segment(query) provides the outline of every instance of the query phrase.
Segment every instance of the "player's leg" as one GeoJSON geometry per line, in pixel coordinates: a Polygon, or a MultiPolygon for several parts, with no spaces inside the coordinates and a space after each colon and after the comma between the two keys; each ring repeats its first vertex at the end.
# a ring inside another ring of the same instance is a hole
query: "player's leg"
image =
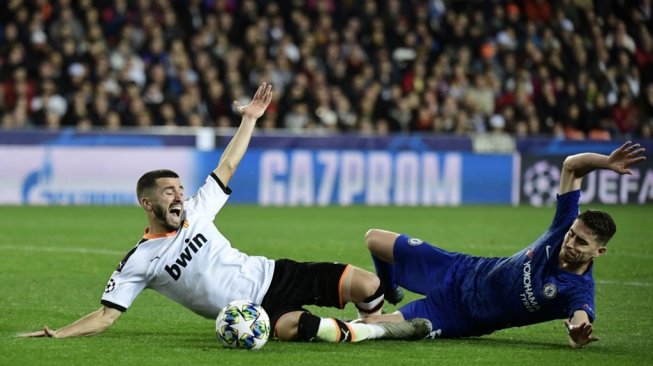
{"type": "Polygon", "coordinates": [[[279,318],[276,324],[275,334],[277,338],[283,341],[312,341],[341,342],[356,342],[371,339],[379,338],[383,336],[383,332],[382,328],[361,323],[349,323],[333,318],[322,318],[305,311],[294,311],[285,314],[279,318]]]}
{"type": "Polygon", "coordinates": [[[394,263],[394,253],[393,253],[395,241],[400,234],[388,231],[377,229],[369,229],[365,236],[365,241],[368,249],[372,254],[373,256],[382,261],[388,263],[394,263]]]}
{"type": "Polygon", "coordinates": [[[282,340],[320,340],[333,342],[354,341],[378,338],[409,339],[423,338],[431,324],[425,320],[418,320],[372,326],[364,323],[348,323],[334,318],[321,318],[311,314],[301,308],[305,305],[313,305],[343,308],[348,301],[356,302],[359,306],[382,298],[382,293],[377,295],[379,280],[374,274],[345,264],[324,262],[316,263],[302,263],[284,259],[276,261],[274,277],[261,304],[269,314],[275,336],[282,340]]]}
{"type": "Polygon", "coordinates": [[[428,320],[431,327],[428,338],[440,337],[442,334],[442,326],[441,315],[439,309],[442,305],[428,298],[423,298],[412,301],[403,306],[397,311],[390,314],[375,315],[364,319],[363,322],[372,324],[377,323],[393,322],[398,323],[406,321],[413,321],[421,319],[428,320]]]}
{"type": "Polygon", "coordinates": [[[396,310],[395,312],[387,314],[382,314],[374,315],[361,319],[362,322],[372,324],[377,323],[400,322],[405,320],[405,319],[402,313],[396,310]]]}
{"type": "Polygon", "coordinates": [[[380,314],[384,301],[384,296],[383,289],[380,285],[380,279],[374,274],[351,265],[348,265],[342,274],[339,282],[340,292],[343,304],[350,302],[354,303],[358,311],[360,319],[371,315],[380,314]]]}
{"type": "Polygon", "coordinates": [[[395,242],[399,234],[393,232],[377,229],[371,229],[366,232],[365,238],[366,246],[371,253],[376,272],[381,281],[386,300],[393,304],[399,303],[403,298],[403,293],[396,283],[394,260],[394,248],[395,242]]]}
{"type": "Polygon", "coordinates": [[[316,340],[330,342],[356,342],[371,339],[396,339],[415,340],[425,338],[431,332],[431,323],[425,319],[399,320],[374,324],[345,322],[334,318],[321,318],[306,311],[292,311],[280,317],[276,324],[275,333],[278,338],[283,341],[312,341],[316,340]]]}
{"type": "Polygon", "coordinates": [[[463,259],[464,256],[458,253],[452,253],[432,245],[417,238],[411,237],[405,235],[401,235],[396,238],[393,252],[394,256],[394,275],[398,285],[412,292],[428,296],[432,291],[434,286],[437,286],[451,278],[451,271],[459,260],[463,259]]]}
{"type": "Polygon", "coordinates": [[[366,233],[366,243],[371,252],[377,272],[385,291],[385,300],[394,304],[398,303],[403,295],[398,286],[402,287],[418,294],[427,295],[433,285],[443,281],[449,275],[449,271],[460,256],[431,245],[419,239],[382,230],[372,229],[366,233]]]}

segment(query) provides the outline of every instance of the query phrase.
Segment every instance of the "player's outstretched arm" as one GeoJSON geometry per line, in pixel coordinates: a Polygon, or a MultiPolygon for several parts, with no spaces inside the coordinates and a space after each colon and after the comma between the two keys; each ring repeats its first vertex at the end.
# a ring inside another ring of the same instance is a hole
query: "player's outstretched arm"
{"type": "Polygon", "coordinates": [[[609,155],[605,155],[593,153],[583,153],[570,156],[566,158],[563,164],[560,181],[559,193],[562,194],[575,190],[580,189],[583,177],[592,171],[598,169],[609,169],[621,174],[634,174],[630,168],[634,164],[647,159],[643,154],[645,150],[638,144],[633,144],[630,140],[620,147],[616,149],[609,155]]]}
{"type": "Polygon", "coordinates": [[[105,330],[109,327],[119,318],[122,313],[118,310],[103,306],[101,308],[83,317],[71,324],[57,330],[52,330],[46,325],[43,330],[27,333],[19,335],[22,337],[43,337],[62,338],[80,336],[87,336],[97,334],[105,330]]]}
{"type": "Polygon", "coordinates": [[[573,317],[569,320],[564,319],[564,324],[568,331],[569,343],[572,348],[580,348],[592,342],[600,340],[598,338],[592,335],[593,327],[586,312],[581,310],[579,310],[574,312],[573,317]]]}
{"type": "Polygon", "coordinates": [[[252,135],[257,119],[261,117],[264,113],[272,99],[272,84],[262,83],[257,90],[251,102],[245,106],[240,106],[238,102],[234,102],[235,106],[242,116],[241,123],[235,134],[225,149],[214,172],[224,185],[228,184],[241,160],[245,153],[252,135]]]}

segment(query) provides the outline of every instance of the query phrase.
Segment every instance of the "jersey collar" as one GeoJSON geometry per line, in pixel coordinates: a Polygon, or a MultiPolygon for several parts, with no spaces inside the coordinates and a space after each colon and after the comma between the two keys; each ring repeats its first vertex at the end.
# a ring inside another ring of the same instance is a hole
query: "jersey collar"
{"type": "Polygon", "coordinates": [[[175,236],[177,234],[177,230],[172,231],[163,233],[155,234],[150,234],[149,231],[149,227],[146,227],[144,231],[143,239],[155,239],[159,238],[175,236]]]}

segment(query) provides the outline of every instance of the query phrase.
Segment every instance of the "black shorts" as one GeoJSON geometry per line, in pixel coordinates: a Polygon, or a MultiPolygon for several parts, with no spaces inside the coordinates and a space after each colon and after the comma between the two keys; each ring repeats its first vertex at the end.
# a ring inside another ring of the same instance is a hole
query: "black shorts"
{"type": "Polygon", "coordinates": [[[313,305],[328,307],[342,308],[346,305],[342,302],[340,290],[340,281],[348,265],[338,263],[320,262],[298,262],[287,259],[276,260],[273,277],[269,288],[261,304],[268,314],[271,322],[271,329],[274,331],[277,322],[282,315],[294,311],[308,311],[302,306],[313,305]]]}

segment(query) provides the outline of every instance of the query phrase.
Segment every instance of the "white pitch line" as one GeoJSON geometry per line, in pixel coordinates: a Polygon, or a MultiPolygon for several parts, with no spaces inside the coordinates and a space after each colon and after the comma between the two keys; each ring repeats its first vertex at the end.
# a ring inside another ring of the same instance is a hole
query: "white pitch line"
{"type": "Polygon", "coordinates": [[[95,254],[117,256],[123,255],[127,253],[129,249],[122,251],[103,249],[73,247],[38,246],[20,245],[0,245],[0,250],[13,250],[18,251],[41,252],[63,252],[70,253],[91,254],[95,254]]]}
{"type": "Polygon", "coordinates": [[[609,249],[606,255],[613,256],[628,257],[644,259],[652,259],[653,257],[652,255],[647,253],[627,252],[610,252],[609,249]]]}
{"type": "Polygon", "coordinates": [[[614,285],[632,286],[635,287],[652,287],[653,285],[653,284],[649,282],[629,281],[625,281],[605,280],[598,280],[594,281],[598,284],[603,285],[603,284],[614,285]]]}

